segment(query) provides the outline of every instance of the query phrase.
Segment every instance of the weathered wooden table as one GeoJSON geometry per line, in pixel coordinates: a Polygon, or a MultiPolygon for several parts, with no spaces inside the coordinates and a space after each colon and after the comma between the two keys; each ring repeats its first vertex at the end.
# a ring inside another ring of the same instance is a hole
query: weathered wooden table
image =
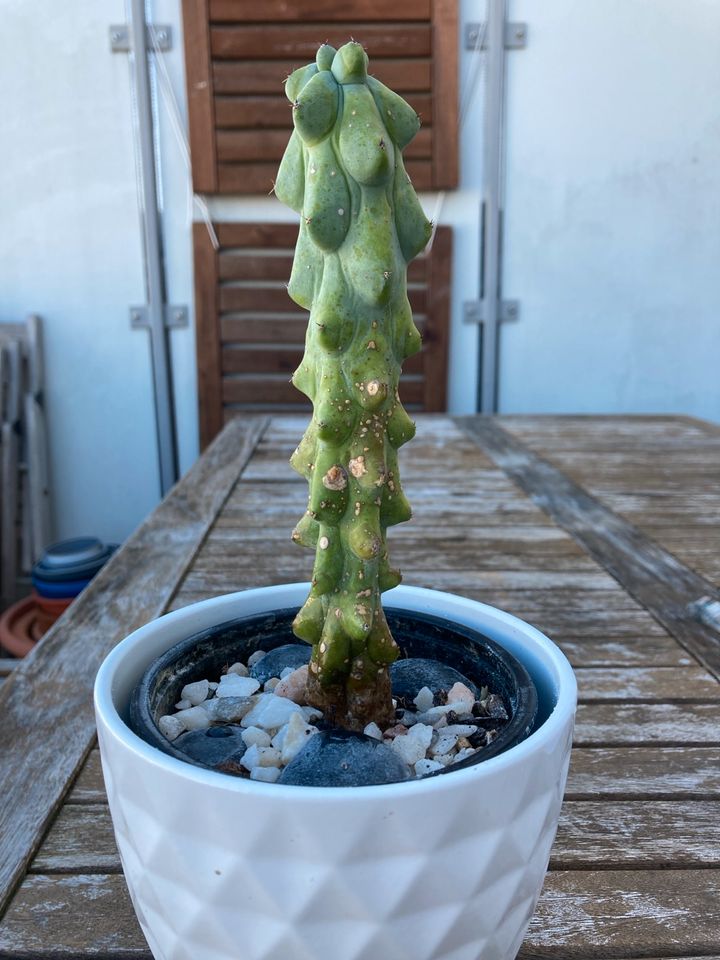
{"type": "MultiPolygon", "coordinates": [[[[720,568],[720,427],[679,417],[428,418],[420,420],[417,439],[402,451],[403,478],[417,518],[392,532],[392,553],[409,583],[456,592],[500,606],[536,624],[560,644],[576,668],[580,690],[575,745],[565,805],[544,891],[520,956],[525,957],[680,958],[720,956],[720,633],[693,616],[691,604],[703,596],[718,598],[720,568]]],[[[312,556],[287,544],[289,533],[305,506],[305,485],[285,464],[303,428],[299,418],[234,421],[26,661],[0,687],[0,933],[1,958],[146,958],[150,956],[130,905],[115,848],[94,741],[90,688],[102,657],[123,635],[161,612],[207,597],[256,585],[307,579],[312,556]]]]}

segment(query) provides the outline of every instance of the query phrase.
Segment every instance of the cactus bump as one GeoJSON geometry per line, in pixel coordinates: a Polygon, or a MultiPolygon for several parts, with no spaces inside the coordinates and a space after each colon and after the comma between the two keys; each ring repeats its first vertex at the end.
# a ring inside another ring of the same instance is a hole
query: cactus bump
{"type": "Polygon", "coordinates": [[[414,110],[399,96],[367,73],[368,59],[363,47],[353,40],[337,50],[326,44],[319,48],[315,62],[295,71],[286,81],[286,94],[291,102],[294,127],[276,178],[275,194],[300,216],[300,226],[288,291],[291,298],[310,313],[303,359],[291,382],[313,402],[312,419],[290,463],[309,483],[308,507],[291,536],[296,543],[316,550],[311,589],[292,626],[296,636],[313,645],[308,677],[308,699],[340,726],[360,730],[369,722],[393,723],[389,666],[400,653],[383,613],[381,594],[401,582],[400,572],[389,565],[386,528],[411,518],[411,509],[400,484],[397,449],[414,436],[415,426],[399,400],[398,387],[402,361],[421,349],[421,336],[414,323],[406,289],[407,264],[425,247],[432,232],[403,164],[402,151],[419,130],[420,120],[414,110]]]}

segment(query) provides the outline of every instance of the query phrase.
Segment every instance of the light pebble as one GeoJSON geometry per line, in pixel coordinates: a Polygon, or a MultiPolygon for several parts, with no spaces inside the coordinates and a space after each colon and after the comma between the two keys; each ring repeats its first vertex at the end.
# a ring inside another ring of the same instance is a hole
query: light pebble
{"type": "Polygon", "coordinates": [[[280,683],[280,679],[276,677],[271,677],[273,678],[268,679],[263,686],[263,692],[274,692],[276,688],[280,683]]]}
{"type": "Polygon", "coordinates": [[[298,712],[302,713],[302,708],[294,702],[282,697],[271,694],[261,694],[259,701],[242,720],[242,725],[246,727],[255,725],[267,730],[277,730],[288,722],[292,714],[298,712]]]}
{"type": "Polygon", "coordinates": [[[424,759],[425,755],[426,749],[419,740],[408,735],[399,735],[389,742],[391,747],[401,758],[407,765],[414,766],[419,760],[424,759]]]}
{"type": "Polygon", "coordinates": [[[260,747],[271,746],[271,741],[270,734],[258,727],[252,726],[242,730],[241,737],[247,747],[256,746],[260,747]]]}
{"type": "Polygon", "coordinates": [[[288,724],[285,724],[272,736],[271,745],[282,752],[283,745],[288,728],[288,724]]]}
{"type": "Polygon", "coordinates": [[[226,671],[226,675],[236,675],[241,677],[245,677],[249,675],[249,672],[247,666],[241,662],[236,662],[231,665],[226,671]]]}
{"type": "Polygon", "coordinates": [[[449,702],[444,705],[434,706],[424,712],[418,715],[418,722],[426,723],[433,725],[442,718],[447,716],[449,712],[462,713],[468,712],[463,701],[449,702]]]}
{"type": "Polygon", "coordinates": [[[292,670],[282,678],[275,689],[276,695],[284,697],[296,703],[302,704],[305,698],[308,674],[308,665],[306,664],[296,669],[292,670]]]}
{"type": "Polygon", "coordinates": [[[477,732],[477,725],[463,724],[450,724],[443,728],[443,733],[446,735],[453,734],[459,737],[467,737],[477,732]]]}
{"type": "Polygon", "coordinates": [[[260,747],[256,745],[251,745],[245,752],[240,762],[247,770],[251,771],[256,767],[276,767],[280,765],[281,755],[279,750],[270,746],[260,747]]]}
{"type": "Polygon", "coordinates": [[[432,726],[419,723],[408,729],[407,738],[412,740],[422,748],[424,755],[431,743],[434,731],[432,726]]]}
{"type": "Polygon", "coordinates": [[[184,710],[190,708],[192,705],[189,700],[181,699],[175,705],[175,710],[184,710]]]}
{"type": "Polygon", "coordinates": [[[296,668],[288,666],[281,671],[279,680],[283,680],[285,679],[294,673],[296,668]]]}
{"type": "Polygon", "coordinates": [[[417,723],[417,719],[418,715],[416,712],[409,710],[405,710],[402,715],[399,719],[402,724],[409,728],[417,723]]]}
{"type": "Polygon", "coordinates": [[[193,682],[184,686],[181,692],[181,700],[189,701],[192,706],[196,706],[207,699],[209,691],[209,683],[207,679],[193,682]]]}
{"type": "Polygon", "coordinates": [[[262,782],[275,783],[279,779],[281,772],[280,767],[266,767],[256,766],[250,773],[250,779],[262,782]]]}
{"type": "Polygon", "coordinates": [[[451,764],[455,758],[455,753],[446,753],[444,754],[436,754],[431,758],[440,763],[444,766],[447,766],[451,764]]]}
{"type": "Polygon", "coordinates": [[[417,777],[421,777],[445,768],[444,765],[439,761],[432,759],[421,759],[413,766],[417,777]]]}
{"type": "Polygon", "coordinates": [[[260,661],[265,655],[267,651],[259,650],[255,650],[249,657],[247,663],[248,668],[252,667],[260,661]]]}
{"type": "Polygon", "coordinates": [[[209,683],[209,689],[212,691],[218,690],[217,689],[220,683],[212,681],[210,682],[209,683]]]}
{"type": "Polygon", "coordinates": [[[202,708],[206,710],[212,720],[232,723],[241,721],[252,709],[257,702],[258,697],[229,697],[214,698],[202,704],[202,708]]]}
{"type": "Polygon", "coordinates": [[[430,747],[429,751],[432,757],[439,754],[448,754],[456,747],[459,738],[454,734],[447,735],[444,731],[438,738],[437,742],[430,747]]]}
{"type": "Polygon", "coordinates": [[[365,727],[363,731],[365,735],[374,738],[372,739],[382,740],[382,732],[378,725],[374,722],[371,722],[365,727]]]}
{"type": "Polygon", "coordinates": [[[462,712],[471,712],[475,702],[475,695],[467,686],[461,682],[456,682],[448,692],[448,702],[450,702],[462,704],[462,712]]]}
{"type": "Polygon", "coordinates": [[[204,729],[210,726],[210,718],[207,711],[201,706],[194,706],[175,715],[181,722],[185,730],[189,731],[192,730],[204,729]]]}
{"type": "Polygon", "coordinates": [[[186,730],[182,722],[177,716],[171,715],[166,715],[159,718],[158,722],[158,726],[161,732],[169,741],[173,741],[186,730]]]}
{"type": "Polygon", "coordinates": [[[470,747],[459,751],[453,758],[453,763],[457,763],[475,754],[476,751],[475,748],[470,747]]]}
{"type": "Polygon", "coordinates": [[[219,698],[228,697],[248,697],[257,692],[260,687],[259,681],[251,677],[242,677],[236,674],[227,674],[222,677],[218,688],[215,695],[219,698]]]}
{"type": "Polygon", "coordinates": [[[281,753],[281,760],[282,764],[287,764],[291,762],[304,746],[310,737],[318,733],[317,728],[305,723],[304,719],[300,713],[294,713],[290,718],[288,724],[284,727],[285,733],[282,744],[281,753]]]}
{"type": "Polygon", "coordinates": [[[434,703],[434,694],[427,686],[423,686],[419,691],[413,701],[419,713],[424,713],[432,708],[434,703]]]}

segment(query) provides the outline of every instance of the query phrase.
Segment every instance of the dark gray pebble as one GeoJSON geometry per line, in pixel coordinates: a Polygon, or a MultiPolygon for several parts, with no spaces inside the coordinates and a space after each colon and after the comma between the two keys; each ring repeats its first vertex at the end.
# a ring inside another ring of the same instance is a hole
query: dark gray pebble
{"type": "Polygon", "coordinates": [[[183,734],[174,741],[173,745],[192,759],[212,767],[216,766],[231,756],[241,757],[246,748],[241,736],[242,728],[238,725],[231,724],[223,726],[217,726],[199,730],[190,731],[183,734]]]}
{"type": "Polygon", "coordinates": [[[408,768],[394,750],[382,742],[362,734],[334,729],[322,732],[312,737],[293,760],[283,770],[278,782],[285,784],[316,786],[361,786],[397,782],[409,779],[408,768]]]}
{"type": "Polygon", "coordinates": [[[488,716],[494,719],[504,720],[508,720],[508,714],[500,697],[495,694],[491,694],[487,699],[486,706],[488,716]]]}
{"type": "Polygon", "coordinates": [[[245,750],[239,750],[215,765],[215,770],[234,776],[249,778],[250,774],[242,765],[242,758],[245,750]]]}
{"type": "Polygon", "coordinates": [[[390,673],[393,695],[410,706],[421,688],[428,687],[436,697],[442,691],[448,691],[457,681],[465,684],[477,697],[479,693],[477,686],[470,680],[452,667],[435,660],[422,658],[409,658],[395,661],[390,668],[390,673]]]}
{"type": "Polygon", "coordinates": [[[497,736],[497,730],[495,729],[490,730],[480,729],[474,734],[472,734],[467,738],[471,746],[476,748],[486,746],[497,736]]]}
{"type": "Polygon", "coordinates": [[[310,659],[312,648],[307,644],[287,644],[269,651],[249,669],[250,676],[259,681],[261,685],[273,677],[280,677],[281,672],[289,666],[294,670],[308,663],[310,659]]]}

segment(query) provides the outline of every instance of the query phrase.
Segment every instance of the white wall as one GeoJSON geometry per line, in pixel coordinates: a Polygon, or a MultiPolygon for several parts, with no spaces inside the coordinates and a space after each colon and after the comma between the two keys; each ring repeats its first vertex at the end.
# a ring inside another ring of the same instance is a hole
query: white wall
{"type": "MultiPolygon", "coordinates": [[[[720,66],[715,39],[720,35],[720,4],[709,0],[510,0],[510,18],[528,22],[528,47],[508,54],[505,295],[521,300],[521,320],[502,330],[500,393],[502,411],[670,411],[720,418],[720,323],[720,105],[720,66]]],[[[14,320],[33,310],[45,319],[48,350],[48,397],[55,510],[59,537],[91,532],[108,539],[123,539],[155,504],[159,493],[149,353],[146,334],[129,329],[128,306],[145,301],[141,238],[136,194],[128,58],[108,51],[108,26],[127,20],[123,0],[70,0],[61,7],[49,1],[1,0],[0,78],[4,92],[0,252],[0,320],[14,320]]],[[[478,330],[462,324],[462,303],[478,295],[483,79],[476,54],[464,51],[459,38],[463,124],[461,132],[461,190],[422,197],[427,213],[454,227],[450,403],[452,412],[474,411],[477,388],[478,330]]],[[[161,84],[158,98],[163,232],[170,303],[192,304],[191,198],[188,175],[161,84]]],[[[198,453],[194,336],[191,328],[171,334],[181,468],[187,469],[198,453]]],[[[174,28],[173,49],[163,57],[183,125],[186,120],[180,0],[155,0],[151,18],[174,28]]],[[[241,220],[294,218],[272,198],[211,200],[212,215],[241,220]]],[[[460,0],[461,21],[485,19],[485,0],[460,0]]]]}
{"type": "Polygon", "coordinates": [[[720,61],[720,5],[714,0],[533,0],[511,0],[511,18],[528,21],[528,48],[509,55],[508,94],[505,293],[521,300],[521,321],[503,330],[500,377],[503,412],[673,412],[720,419],[720,61]]]}
{"type": "Polygon", "coordinates": [[[109,53],[108,26],[125,20],[123,0],[98,3],[88,0],[59,4],[51,0],[0,0],[0,88],[3,92],[2,127],[2,175],[0,182],[0,321],[17,321],[30,312],[40,313],[45,323],[47,362],[47,404],[50,434],[52,495],[58,537],[94,533],[110,541],[124,538],[157,501],[158,484],[149,357],[145,334],[130,331],[128,307],[145,301],[132,140],[127,56],[109,53]]]}

